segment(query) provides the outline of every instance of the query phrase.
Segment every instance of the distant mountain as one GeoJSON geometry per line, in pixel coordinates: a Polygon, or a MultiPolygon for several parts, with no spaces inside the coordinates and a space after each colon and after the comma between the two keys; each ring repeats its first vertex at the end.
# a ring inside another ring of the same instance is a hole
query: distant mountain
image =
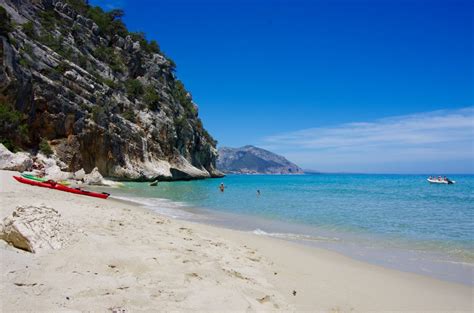
{"type": "Polygon", "coordinates": [[[248,145],[240,148],[232,148],[224,147],[219,149],[217,164],[217,169],[226,173],[253,174],[304,174],[303,170],[283,157],[263,149],[248,145]]]}

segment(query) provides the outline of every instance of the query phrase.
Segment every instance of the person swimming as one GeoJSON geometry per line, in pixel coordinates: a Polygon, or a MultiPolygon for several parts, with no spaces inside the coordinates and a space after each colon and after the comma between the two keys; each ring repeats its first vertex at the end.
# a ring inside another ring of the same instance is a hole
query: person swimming
{"type": "Polygon", "coordinates": [[[224,192],[225,188],[226,188],[224,184],[225,183],[221,183],[219,187],[220,191],[223,192],[224,192]]]}

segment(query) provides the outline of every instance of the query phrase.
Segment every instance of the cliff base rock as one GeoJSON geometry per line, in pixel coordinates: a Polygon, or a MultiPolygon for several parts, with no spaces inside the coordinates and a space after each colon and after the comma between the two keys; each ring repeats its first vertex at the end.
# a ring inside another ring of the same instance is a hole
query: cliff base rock
{"type": "Polygon", "coordinates": [[[19,171],[24,171],[31,167],[33,163],[28,153],[21,152],[17,153],[13,153],[8,150],[3,144],[0,144],[0,169],[6,170],[19,171]]]}

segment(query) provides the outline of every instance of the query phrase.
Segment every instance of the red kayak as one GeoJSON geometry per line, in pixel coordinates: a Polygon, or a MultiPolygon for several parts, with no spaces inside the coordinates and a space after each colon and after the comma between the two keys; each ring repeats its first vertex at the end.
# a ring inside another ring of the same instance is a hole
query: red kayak
{"type": "Polygon", "coordinates": [[[50,181],[41,182],[27,179],[22,177],[13,176],[13,178],[22,183],[31,185],[53,189],[77,194],[106,199],[108,198],[110,194],[104,192],[100,193],[88,191],[78,188],[73,188],[65,186],[50,180],[50,181]]]}

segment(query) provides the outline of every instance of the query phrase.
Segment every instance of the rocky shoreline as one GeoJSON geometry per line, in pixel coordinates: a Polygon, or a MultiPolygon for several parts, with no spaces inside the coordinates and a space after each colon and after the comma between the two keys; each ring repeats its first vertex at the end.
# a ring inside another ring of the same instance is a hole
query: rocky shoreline
{"type": "Polygon", "coordinates": [[[16,171],[21,173],[24,172],[50,180],[57,181],[67,181],[74,185],[90,185],[116,187],[122,185],[120,182],[106,179],[102,176],[97,167],[87,174],[83,168],[75,172],[68,172],[66,165],[53,155],[49,157],[41,153],[35,155],[31,155],[26,152],[21,152],[13,153],[6,149],[4,145],[0,144],[0,170],[16,171]]]}

